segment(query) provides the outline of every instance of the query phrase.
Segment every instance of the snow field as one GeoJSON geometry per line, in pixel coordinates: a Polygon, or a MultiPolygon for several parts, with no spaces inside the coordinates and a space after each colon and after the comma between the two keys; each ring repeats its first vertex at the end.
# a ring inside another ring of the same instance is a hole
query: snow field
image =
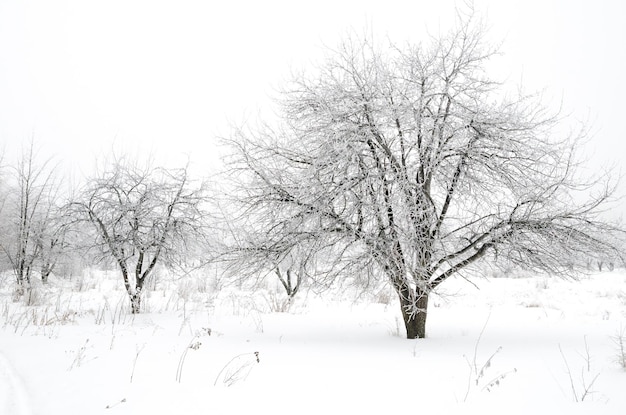
{"type": "Polygon", "coordinates": [[[9,364],[0,364],[0,409],[9,414],[101,414],[312,413],[372,413],[392,411],[475,414],[494,413],[588,413],[623,414],[626,407],[626,371],[618,364],[615,337],[626,324],[626,273],[604,273],[571,282],[543,277],[471,279],[481,290],[460,279],[448,281],[430,303],[427,340],[405,340],[397,303],[380,295],[354,299],[354,293],[301,293],[289,313],[271,313],[271,295],[282,295],[271,282],[257,292],[227,288],[212,292],[213,282],[196,277],[183,281],[163,278],[146,297],[147,313],[131,316],[116,274],[91,272],[80,281],[53,280],[50,287],[41,287],[40,305],[27,307],[11,301],[8,282],[0,283],[0,352],[9,364]]]}
{"type": "Polygon", "coordinates": [[[0,413],[4,414],[21,415],[27,415],[31,414],[27,394],[18,376],[14,371],[9,363],[4,356],[0,354],[0,413]]]}

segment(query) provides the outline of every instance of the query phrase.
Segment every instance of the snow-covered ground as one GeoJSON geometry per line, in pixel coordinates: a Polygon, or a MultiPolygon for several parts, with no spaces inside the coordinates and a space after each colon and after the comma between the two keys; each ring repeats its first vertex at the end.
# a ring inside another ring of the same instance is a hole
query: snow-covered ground
{"type": "Polygon", "coordinates": [[[519,278],[477,278],[470,281],[480,289],[461,279],[448,281],[430,303],[427,340],[405,340],[397,304],[387,289],[355,299],[353,293],[301,293],[287,314],[273,311],[276,298],[282,296],[272,282],[255,292],[226,287],[218,291],[219,281],[199,276],[179,280],[161,277],[147,294],[144,314],[130,316],[121,284],[116,274],[92,271],[74,280],[52,279],[50,286],[38,288],[33,307],[11,301],[11,274],[0,277],[0,415],[169,414],[294,414],[321,413],[336,414],[394,413],[463,414],[574,414],[579,413],[626,414],[626,371],[619,362],[618,334],[626,335],[626,272],[603,273],[571,281],[535,276],[519,278]]]}

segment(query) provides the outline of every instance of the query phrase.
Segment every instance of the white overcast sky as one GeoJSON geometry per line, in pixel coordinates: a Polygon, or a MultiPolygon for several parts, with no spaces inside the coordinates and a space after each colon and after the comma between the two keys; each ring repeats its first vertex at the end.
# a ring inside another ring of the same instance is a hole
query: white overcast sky
{"type": "MultiPolygon", "coordinates": [[[[181,163],[188,153],[195,164],[214,163],[215,135],[226,132],[227,120],[238,121],[267,107],[267,96],[291,71],[317,59],[325,44],[333,47],[347,30],[372,27],[377,36],[388,36],[399,42],[422,40],[426,26],[431,34],[444,30],[453,17],[455,0],[316,1],[312,2],[284,1],[104,0],[0,0],[0,140],[9,158],[32,136],[45,155],[54,155],[83,171],[92,164],[96,156],[118,147],[118,151],[151,152],[163,163],[181,163]]],[[[593,128],[594,164],[620,163],[625,149],[626,45],[626,2],[617,0],[475,0],[475,9],[489,23],[494,43],[502,42],[503,57],[497,58],[500,75],[531,90],[546,88],[555,105],[563,100],[565,111],[572,113],[572,120],[588,120],[593,128]]]]}

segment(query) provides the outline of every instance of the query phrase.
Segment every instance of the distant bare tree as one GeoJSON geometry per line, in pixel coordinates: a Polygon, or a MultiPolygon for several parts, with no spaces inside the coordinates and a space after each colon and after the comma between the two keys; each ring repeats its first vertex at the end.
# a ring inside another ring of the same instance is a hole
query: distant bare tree
{"type": "Polygon", "coordinates": [[[116,160],[107,168],[89,180],[76,201],[72,203],[73,215],[90,222],[95,233],[97,247],[114,261],[122,274],[124,285],[129,296],[133,313],[140,313],[142,289],[147,278],[158,263],[170,264],[188,254],[194,243],[204,238],[205,231],[203,206],[206,196],[204,184],[197,185],[190,179],[186,168],[168,170],[164,168],[143,167],[124,158],[116,160]]]}
{"type": "Polygon", "coordinates": [[[597,180],[580,181],[575,154],[581,136],[560,137],[554,132],[559,118],[549,114],[536,96],[506,96],[499,84],[488,77],[484,67],[496,51],[484,43],[484,32],[468,19],[461,18],[456,30],[424,44],[380,47],[370,37],[346,39],[311,75],[297,75],[282,94],[282,123],[278,126],[262,125],[254,129],[239,130],[228,140],[233,150],[229,173],[239,186],[233,195],[239,203],[238,217],[256,237],[240,242],[251,251],[265,252],[272,258],[283,258],[298,247],[306,247],[319,278],[333,279],[360,274],[386,278],[397,292],[408,338],[425,338],[428,297],[441,283],[485,257],[556,273],[566,273],[572,257],[594,257],[617,248],[605,237],[619,230],[599,217],[614,188],[597,180]]]}
{"type": "Polygon", "coordinates": [[[36,242],[37,257],[39,266],[41,279],[43,283],[47,283],[50,275],[56,268],[60,260],[68,255],[71,247],[68,241],[68,235],[72,226],[72,222],[67,213],[66,207],[59,204],[57,198],[57,202],[51,202],[39,221],[36,242]]]}
{"type": "MultiPolygon", "coordinates": [[[[303,246],[299,246],[294,241],[288,242],[291,235],[285,235],[284,240],[270,242],[271,234],[265,232],[255,233],[256,226],[252,224],[241,225],[235,229],[231,226],[230,232],[231,240],[222,245],[220,262],[225,263],[226,275],[240,282],[253,279],[260,280],[269,275],[273,276],[278,279],[287,296],[283,309],[288,307],[293,301],[308,273],[313,264],[308,261],[312,258],[306,253],[311,251],[303,246]]],[[[260,218],[254,222],[259,222],[260,218]]]]}
{"type": "Polygon", "coordinates": [[[32,141],[28,148],[24,149],[16,165],[12,169],[13,173],[8,182],[8,193],[3,212],[3,235],[0,241],[0,246],[16,277],[18,295],[30,286],[33,267],[40,259],[47,263],[46,267],[51,269],[55,256],[49,249],[44,260],[44,240],[49,243],[47,235],[58,234],[62,231],[61,220],[57,216],[59,212],[59,182],[57,178],[56,168],[49,159],[43,162],[38,162],[34,144],[32,141]]]}

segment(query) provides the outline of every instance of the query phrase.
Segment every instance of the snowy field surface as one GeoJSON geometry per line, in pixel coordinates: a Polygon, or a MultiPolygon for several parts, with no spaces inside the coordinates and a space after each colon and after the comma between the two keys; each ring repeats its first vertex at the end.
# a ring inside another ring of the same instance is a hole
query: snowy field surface
{"type": "Polygon", "coordinates": [[[77,279],[53,279],[33,292],[32,305],[12,301],[12,275],[0,276],[0,415],[169,414],[362,414],[385,413],[473,414],[626,414],[626,374],[623,345],[626,335],[626,273],[622,271],[581,277],[578,282],[538,276],[456,279],[442,285],[442,291],[431,299],[426,340],[406,340],[397,303],[388,289],[356,297],[353,291],[317,294],[301,291],[288,312],[280,312],[283,295],[272,280],[255,291],[221,286],[219,281],[198,275],[179,280],[160,275],[145,294],[143,315],[130,315],[120,279],[115,273],[91,271],[77,279]]]}

